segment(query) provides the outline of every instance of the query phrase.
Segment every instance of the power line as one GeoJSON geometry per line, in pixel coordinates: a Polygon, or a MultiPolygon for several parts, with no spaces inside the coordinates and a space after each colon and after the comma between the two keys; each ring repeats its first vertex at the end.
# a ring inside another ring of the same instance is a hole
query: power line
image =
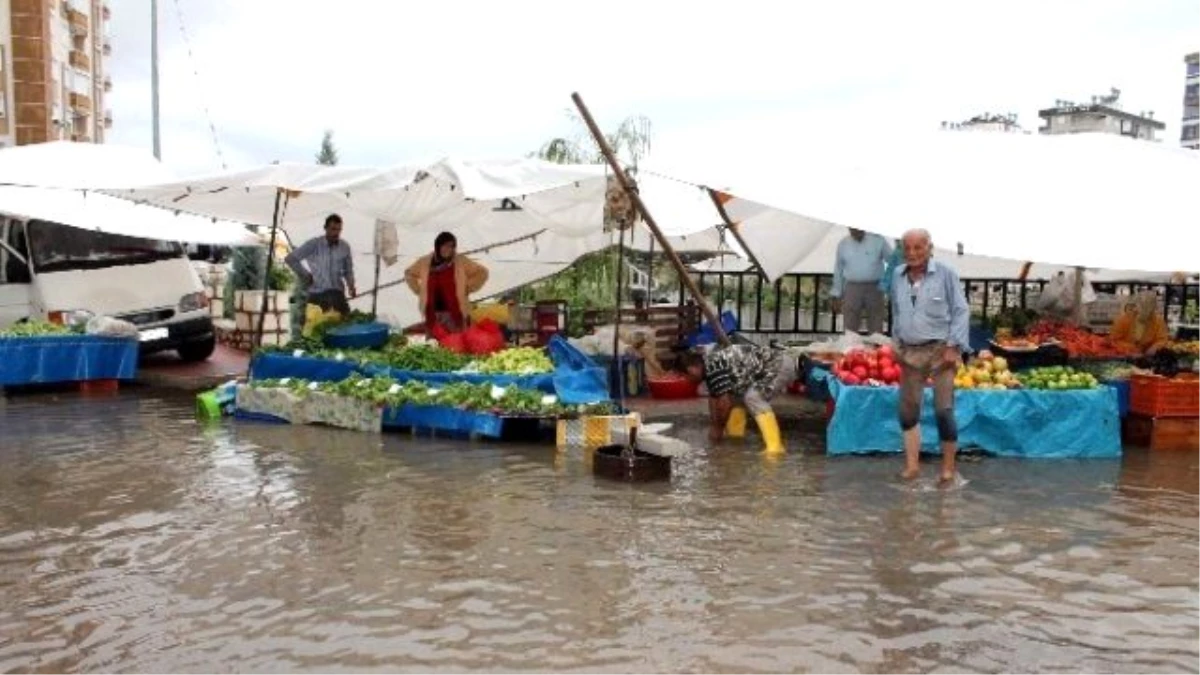
{"type": "Polygon", "coordinates": [[[174,5],[179,22],[179,26],[197,84],[197,89],[200,94],[200,103],[211,133],[216,153],[223,169],[229,169],[223,153],[218,133],[206,98],[203,94],[202,79],[198,71],[197,61],[185,23],[184,17],[179,0],[174,0],[174,5]]]}

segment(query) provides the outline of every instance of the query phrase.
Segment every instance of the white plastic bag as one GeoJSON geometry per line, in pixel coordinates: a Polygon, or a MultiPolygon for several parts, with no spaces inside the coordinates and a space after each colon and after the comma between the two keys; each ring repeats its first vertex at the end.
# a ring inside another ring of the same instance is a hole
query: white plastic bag
{"type": "Polygon", "coordinates": [[[90,318],[86,325],[86,333],[90,335],[113,337],[138,338],[139,332],[136,326],[129,322],[106,316],[99,316],[90,318]]]}

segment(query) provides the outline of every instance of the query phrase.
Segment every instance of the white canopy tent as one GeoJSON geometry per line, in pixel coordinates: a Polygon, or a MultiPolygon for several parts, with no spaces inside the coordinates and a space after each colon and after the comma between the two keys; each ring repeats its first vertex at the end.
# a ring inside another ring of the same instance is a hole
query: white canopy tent
{"type": "Polygon", "coordinates": [[[675,177],[724,193],[726,210],[753,255],[771,279],[797,267],[821,245],[835,225],[854,226],[895,239],[910,228],[923,227],[932,233],[935,243],[1000,258],[1109,269],[1139,269],[1161,273],[1192,272],[1198,267],[1193,249],[1181,242],[1196,225],[1195,191],[1200,182],[1200,155],[1178,148],[1105,134],[1057,136],[952,132],[937,132],[912,136],[869,136],[833,143],[796,138],[762,149],[742,145],[704,149],[703,156],[667,159],[661,153],[645,164],[651,174],[675,177]],[[804,162],[780,161],[778,157],[802,157],[804,162]]]}
{"type": "Polygon", "coordinates": [[[21,219],[49,221],[87,230],[148,239],[163,239],[179,242],[239,246],[261,245],[260,239],[242,224],[187,214],[176,215],[164,209],[137,204],[96,192],[28,187],[0,186],[0,213],[21,219]]]}
{"type": "MultiPolygon", "coordinates": [[[[617,244],[617,232],[605,232],[603,226],[608,180],[603,165],[563,165],[530,159],[478,161],[448,159],[429,166],[382,169],[287,165],[276,165],[108,192],[141,203],[269,226],[273,222],[277,197],[280,205],[278,224],[294,242],[320,235],[326,215],[337,212],[344,220],[343,236],[355,252],[359,291],[370,289],[376,219],[397,223],[400,234],[400,257],[396,264],[380,272],[380,312],[398,324],[419,320],[415,299],[401,282],[403,271],[412,261],[430,251],[437,232],[448,231],[456,235],[460,249],[490,268],[490,280],[478,297],[489,297],[560,272],[581,256],[617,244]]],[[[651,178],[642,182],[642,196],[672,215],[660,223],[672,244],[682,250],[720,251],[728,248],[713,226],[720,220],[705,191],[681,182],[651,178]]],[[[650,247],[650,234],[639,229],[627,239],[627,245],[644,250],[650,247]]],[[[370,305],[365,297],[354,304],[370,305]]]]}
{"type": "MultiPolygon", "coordinates": [[[[1019,277],[1026,262],[978,255],[960,254],[955,251],[935,247],[934,255],[936,259],[948,262],[963,279],[992,280],[1013,280],[1019,277]]],[[[838,244],[849,234],[848,229],[840,226],[832,226],[812,250],[787,272],[791,274],[810,274],[833,275],[838,244]]],[[[1164,283],[1170,281],[1171,274],[1122,270],[1095,270],[1088,273],[1087,277],[1096,282],[1141,282],[1164,283]]],[[[734,273],[749,271],[754,265],[743,256],[735,253],[705,261],[691,266],[696,272],[724,272],[734,273]]],[[[1025,276],[1029,280],[1048,280],[1060,273],[1071,272],[1072,267],[1033,263],[1025,276]]]]}
{"type": "Polygon", "coordinates": [[[0,212],[16,218],[51,221],[78,228],[127,236],[195,243],[226,245],[255,245],[259,240],[240,223],[187,215],[179,215],[170,210],[135,204],[90,190],[113,186],[125,186],[165,181],[173,178],[173,173],[150,154],[140,149],[119,146],[59,141],[0,150],[0,212]]]}

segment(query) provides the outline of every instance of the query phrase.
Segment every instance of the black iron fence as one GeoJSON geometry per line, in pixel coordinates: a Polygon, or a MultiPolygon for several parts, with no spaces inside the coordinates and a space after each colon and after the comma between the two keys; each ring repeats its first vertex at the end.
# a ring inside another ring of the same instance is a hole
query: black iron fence
{"type": "MultiPolygon", "coordinates": [[[[743,333],[824,334],[840,332],[839,314],[833,310],[829,292],[832,286],[832,275],[790,274],[770,283],[752,271],[735,272],[697,272],[692,275],[703,294],[722,311],[733,311],[743,333]]],[[[985,322],[1007,308],[1035,309],[1048,280],[1025,280],[963,279],[962,283],[975,320],[985,322]]],[[[1164,319],[1183,321],[1187,305],[1200,300],[1200,284],[1094,283],[1092,288],[1099,294],[1131,295],[1142,289],[1156,290],[1163,300],[1164,319]]],[[[687,300],[680,288],[679,303],[684,304],[687,300]]]]}

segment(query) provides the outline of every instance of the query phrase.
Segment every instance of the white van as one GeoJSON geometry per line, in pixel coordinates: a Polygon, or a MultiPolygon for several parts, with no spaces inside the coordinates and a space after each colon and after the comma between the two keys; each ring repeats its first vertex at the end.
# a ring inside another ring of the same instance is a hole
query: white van
{"type": "Polygon", "coordinates": [[[0,329],[31,318],[63,323],[75,311],[83,310],[98,316],[109,316],[134,323],[140,331],[142,354],[175,349],[184,361],[205,361],[215,349],[215,335],[206,293],[181,244],[99,232],[36,219],[24,220],[0,216],[0,329]]]}

